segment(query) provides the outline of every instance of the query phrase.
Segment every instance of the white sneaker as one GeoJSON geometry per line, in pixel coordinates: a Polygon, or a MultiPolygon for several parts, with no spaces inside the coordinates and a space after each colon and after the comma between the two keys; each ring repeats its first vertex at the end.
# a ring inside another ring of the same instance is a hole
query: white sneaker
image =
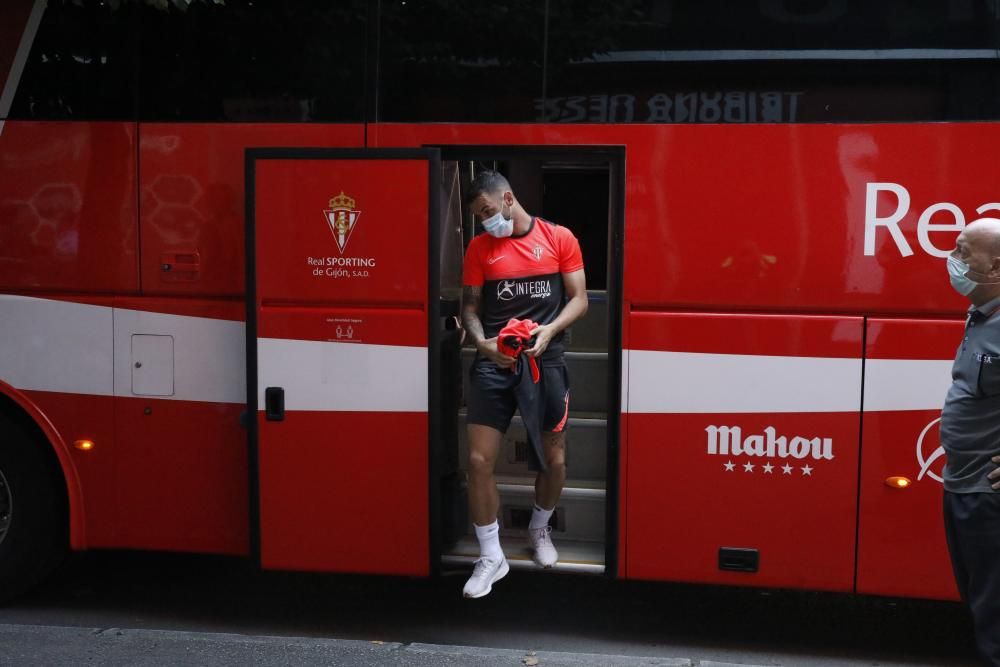
{"type": "Polygon", "coordinates": [[[554,566],[558,559],[558,554],[550,538],[551,526],[548,525],[542,528],[529,530],[529,540],[534,553],[534,561],[540,566],[544,568],[550,568],[554,566]]]}
{"type": "Polygon", "coordinates": [[[463,595],[468,598],[479,598],[488,595],[492,589],[492,584],[498,581],[508,574],[509,566],[505,557],[501,555],[499,559],[495,559],[483,557],[476,561],[473,573],[464,586],[463,595]]]}

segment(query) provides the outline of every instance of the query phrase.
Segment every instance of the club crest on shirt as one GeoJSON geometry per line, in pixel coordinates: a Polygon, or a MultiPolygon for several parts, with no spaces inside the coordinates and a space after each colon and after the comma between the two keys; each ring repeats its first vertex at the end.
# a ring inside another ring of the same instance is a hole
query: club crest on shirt
{"type": "Polygon", "coordinates": [[[540,261],[544,251],[541,246],[536,245],[533,249],[532,253],[536,261],[540,261]]]}

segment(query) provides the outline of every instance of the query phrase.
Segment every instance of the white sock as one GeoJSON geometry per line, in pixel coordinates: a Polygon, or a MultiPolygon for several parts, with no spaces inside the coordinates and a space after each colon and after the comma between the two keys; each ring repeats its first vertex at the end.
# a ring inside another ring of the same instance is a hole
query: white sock
{"type": "Polygon", "coordinates": [[[493,559],[500,559],[503,555],[499,540],[499,525],[497,520],[492,523],[485,526],[474,525],[476,536],[480,545],[480,553],[481,557],[493,559]]]}
{"type": "Polygon", "coordinates": [[[547,526],[555,508],[545,510],[535,503],[529,525],[529,530],[535,530],[547,526]]]}

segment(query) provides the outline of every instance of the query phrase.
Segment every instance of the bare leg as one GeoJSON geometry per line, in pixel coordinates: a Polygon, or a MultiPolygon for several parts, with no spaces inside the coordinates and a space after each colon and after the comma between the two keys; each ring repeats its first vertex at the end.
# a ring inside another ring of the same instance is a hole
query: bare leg
{"type": "Polygon", "coordinates": [[[547,468],[547,472],[539,472],[536,477],[535,487],[536,503],[544,509],[553,509],[558,502],[566,477],[565,454],[565,432],[542,432],[543,445],[547,468]]]}
{"type": "Polygon", "coordinates": [[[475,525],[486,526],[496,521],[499,509],[499,497],[494,474],[495,464],[503,434],[491,427],[477,424],[469,424],[467,428],[469,447],[468,484],[470,513],[475,525]]]}

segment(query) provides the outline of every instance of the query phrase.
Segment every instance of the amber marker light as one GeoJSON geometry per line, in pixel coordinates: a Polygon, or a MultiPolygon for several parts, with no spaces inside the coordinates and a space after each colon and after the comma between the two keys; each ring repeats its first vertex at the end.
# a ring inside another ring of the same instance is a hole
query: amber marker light
{"type": "Polygon", "coordinates": [[[904,489],[909,487],[911,483],[911,479],[901,476],[892,476],[885,480],[886,485],[895,489],[904,489]]]}
{"type": "Polygon", "coordinates": [[[94,441],[87,439],[82,439],[74,442],[74,447],[82,451],[91,451],[94,447],[94,441]]]}

